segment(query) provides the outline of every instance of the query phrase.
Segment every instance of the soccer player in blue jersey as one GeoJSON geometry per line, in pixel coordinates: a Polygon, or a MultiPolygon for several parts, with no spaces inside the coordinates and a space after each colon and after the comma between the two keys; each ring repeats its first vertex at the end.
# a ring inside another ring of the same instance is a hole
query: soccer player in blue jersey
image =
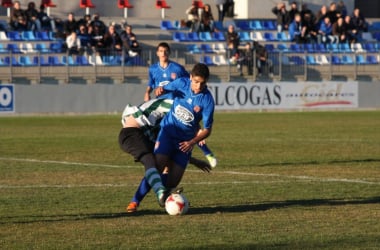
{"type": "MultiPolygon", "coordinates": [[[[156,54],[158,58],[158,62],[150,66],[149,71],[149,80],[144,97],[144,101],[149,101],[151,92],[159,86],[163,86],[179,78],[184,77],[189,77],[189,74],[183,66],[169,59],[170,53],[170,48],[169,44],[165,42],[158,43],[156,50],[156,54]]],[[[167,98],[172,99],[170,96],[162,96],[159,98],[167,98]]]]}
{"type": "Polygon", "coordinates": [[[155,154],[157,167],[159,172],[163,171],[165,167],[169,167],[169,171],[165,186],[168,188],[175,188],[181,180],[190,158],[193,147],[201,141],[207,138],[211,133],[212,129],[215,104],[213,97],[207,86],[207,82],[209,78],[209,69],[207,65],[200,63],[194,65],[189,78],[181,78],[163,86],[158,87],[155,91],[156,95],[160,96],[171,91],[174,97],[174,101],[168,114],[165,115],[160,124],[161,128],[155,146],[155,154]],[[203,129],[199,132],[201,120],[203,124],[203,129]]]}
{"type": "MultiPolygon", "coordinates": [[[[151,92],[159,87],[164,86],[168,84],[173,81],[182,77],[189,78],[190,76],[183,66],[169,59],[170,53],[170,48],[169,44],[165,42],[162,42],[157,45],[156,52],[158,58],[158,62],[152,65],[149,69],[149,81],[144,97],[144,101],[146,102],[150,100],[151,92]]],[[[140,183],[138,188],[134,196],[129,204],[126,209],[129,213],[137,211],[137,208],[145,196],[149,191],[150,187],[146,179],[144,177],[140,183]]],[[[216,167],[217,161],[215,157],[212,152],[205,143],[197,144],[206,157],[212,168],[216,167]]],[[[167,92],[159,97],[161,99],[173,99],[173,96],[171,92],[167,92]]],[[[162,174],[161,176],[164,180],[166,178],[166,174],[162,174]]]]}

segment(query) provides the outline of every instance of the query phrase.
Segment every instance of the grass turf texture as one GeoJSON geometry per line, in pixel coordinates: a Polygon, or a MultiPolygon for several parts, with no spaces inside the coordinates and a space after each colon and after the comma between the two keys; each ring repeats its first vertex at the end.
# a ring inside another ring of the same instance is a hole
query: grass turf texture
{"type": "MultiPolygon", "coordinates": [[[[126,214],[124,210],[144,173],[142,167],[119,149],[117,139],[120,128],[120,117],[115,115],[96,116],[0,117],[0,245],[2,249],[375,249],[380,246],[380,111],[362,111],[355,112],[265,113],[216,113],[213,133],[208,142],[218,159],[219,164],[211,174],[205,174],[190,165],[181,183],[191,204],[188,214],[178,217],[169,216],[159,207],[153,194],[148,195],[135,214],[126,214]]],[[[194,155],[203,159],[199,149],[194,149],[194,155]]]]}

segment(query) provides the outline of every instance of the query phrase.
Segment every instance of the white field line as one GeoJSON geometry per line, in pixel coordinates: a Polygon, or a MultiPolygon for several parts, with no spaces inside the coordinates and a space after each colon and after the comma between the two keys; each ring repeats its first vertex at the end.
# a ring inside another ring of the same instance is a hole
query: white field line
{"type": "MultiPolygon", "coordinates": [[[[279,178],[295,179],[301,181],[329,182],[334,182],[351,183],[373,185],[380,185],[380,182],[372,181],[368,181],[359,179],[335,178],[327,178],[308,176],[282,175],[284,174],[267,174],[247,172],[227,171],[214,171],[213,174],[239,175],[248,176],[278,177],[279,178]]],[[[4,157],[0,157],[0,160],[9,161],[32,162],[45,163],[49,164],[53,163],[56,164],[69,165],[90,166],[112,168],[141,168],[141,166],[126,166],[103,164],[84,163],[61,161],[54,161],[31,159],[9,158],[4,157]]],[[[46,186],[42,185],[34,186],[14,186],[0,185],[0,188],[37,187],[56,187],[60,188],[67,187],[65,188],[76,187],[120,187],[129,186],[131,185],[115,184],[91,184],[87,185],[54,185],[46,186]]],[[[252,181],[248,182],[240,181],[233,181],[231,182],[209,182],[187,183],[182,183],[188,185],[207,185],[230,184],[235,184],[258,183],[269,183],[286,182],[284,181],[252,181]]],[[[200,170],[186,170],[189,172],[200,172],[200,170]]]]}

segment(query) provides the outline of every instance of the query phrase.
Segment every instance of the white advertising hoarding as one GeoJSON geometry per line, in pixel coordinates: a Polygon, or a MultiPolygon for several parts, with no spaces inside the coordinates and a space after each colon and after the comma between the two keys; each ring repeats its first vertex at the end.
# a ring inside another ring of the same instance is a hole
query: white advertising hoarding
{"type": "Polygon", "coordinates": [[[209,87],[215,99],[217,110],[240,110],[263,109],[317,109],[340,108],[358,108],[358,82],[306,82],[302,83],[286,82],[279,83],[256,83],[252,84],[246,83],[233,83],[209,84],[209,87]]]}

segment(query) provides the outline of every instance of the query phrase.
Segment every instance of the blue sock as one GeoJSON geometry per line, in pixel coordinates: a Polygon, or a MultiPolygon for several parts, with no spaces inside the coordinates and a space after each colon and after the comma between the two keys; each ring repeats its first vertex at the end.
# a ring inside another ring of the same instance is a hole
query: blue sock
{"type": "Polygon", "coordinates": [[[199,144],[197,144],[200,149],[201,149],[204,154],[205,155],[212,154],[212,151],[208,148],[207,144],[203,144],[201,147],[199,144]]]}
{"type": "MultiPolygon", "coordinates": [[[[145,177],[141,180],[141,181],[137,190],[133,198],[132,197],[132,202],[136,202],[139,204],[149,192],[151,189],[151,187],[147,181],[145,177]]],[[[161,173],[161,177],[163,185],[165,185],[167,180],[168,174],[166,173],[162,174],[161,173]]]]}

